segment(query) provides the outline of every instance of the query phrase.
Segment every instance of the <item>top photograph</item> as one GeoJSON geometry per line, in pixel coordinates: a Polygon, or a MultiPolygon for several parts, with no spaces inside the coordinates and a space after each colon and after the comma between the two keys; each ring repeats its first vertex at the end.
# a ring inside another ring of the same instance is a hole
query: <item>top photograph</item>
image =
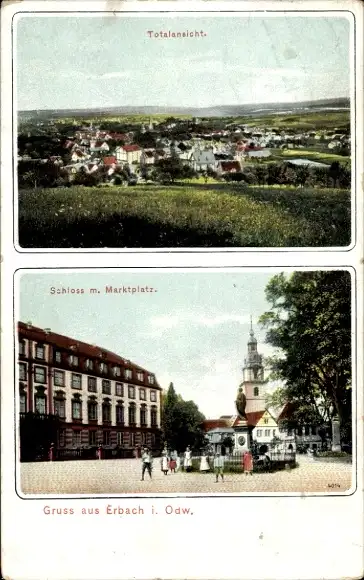
{"type": "Polygon", "coordinates": [[[40,249],[114,251],[290,249],[350,249],[355,243],[355,17],[349,12],[275,12],[242,13],[54,13],[16,14],[13,23],[13,157],[14,161],[15,245],[19,251],[40,249]]]}

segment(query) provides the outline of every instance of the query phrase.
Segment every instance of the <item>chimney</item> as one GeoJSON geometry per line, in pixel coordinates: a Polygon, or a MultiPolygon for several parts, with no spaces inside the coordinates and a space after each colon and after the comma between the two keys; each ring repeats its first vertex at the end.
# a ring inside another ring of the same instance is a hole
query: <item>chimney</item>
{"type": "Polygon", "coordinates": [[[49,328],[45,328],[44,330],[45,334],[49,334],[51,331],[51,329],[49,328]]]}
{"type": "Polygon", "coordinates": [[[26,325],[29,330],[32,326],[32,321],[27,321],[26,325]]]}

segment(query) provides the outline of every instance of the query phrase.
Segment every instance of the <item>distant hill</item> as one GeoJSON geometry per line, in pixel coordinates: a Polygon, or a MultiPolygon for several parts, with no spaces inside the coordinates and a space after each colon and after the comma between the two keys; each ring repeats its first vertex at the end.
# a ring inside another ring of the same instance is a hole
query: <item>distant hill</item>
{"type": "Polygon", "coordinates": [[[50,119],[54,118],[71,117],[122,115],[140,114],[143,115],[163,114],[172,115],[190,115],[194,117],[222,117],[255,116],[270,114],[288,113],[311,112],[329,109],[345,110],[350,108],[350,100],[347,98],[337,98],[289,103],[275,103],[232,105],[213,106],[202,108],[178,107],[144,106],[139,107],[133,106],[121,106],[94,108],[76,109],[55,109],[22,111],[18,111],[19,121],[29,120],[33,118],[42,119],[46,118],[50,119]]]}

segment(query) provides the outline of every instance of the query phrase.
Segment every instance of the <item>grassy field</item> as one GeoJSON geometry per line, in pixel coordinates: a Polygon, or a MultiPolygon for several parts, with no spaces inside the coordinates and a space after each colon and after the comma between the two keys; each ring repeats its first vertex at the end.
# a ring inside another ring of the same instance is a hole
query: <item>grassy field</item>
{"type": "Polygon", "coordinates": [[[321,162],[330,165],[332,162],[337,161],[342,164],[346,165],[346,164],[350,165],[351,160],[350,156],[345,156],[336,154],[329,152],[320,151],[316,151],[312,149],[272,149],[272,158],[266,158],[271,159],[283,161],[289,161],[290,159],[303,158],[313,161],[321,162]]]}
{"type": "Polygon", "coordinates": [[[80,187],[28,190],[19,191],[19,244],[25,248],[43,247],[56,248],[95,248],[112,247],[116,248],[205,247],[250,247],[345,246],[350,243],[350,191],[327,189],[250,188],[239,184],[213,183],[184,183],[171,186],[143,185],[132,187],[101,187],[92,188],[80,187]]]}
{"type": "Polygon", "coordinates": [[[285,114],[265,115],[254,117],[230,117],[229,122],[245,124],[258,127],[271,127],[283,129],[292,129],[305,131],[310,130],[314,131],[317,130],[344,129],[349,127],[350,123],[350,111],[316,111],[297,114],[285,114]]]}

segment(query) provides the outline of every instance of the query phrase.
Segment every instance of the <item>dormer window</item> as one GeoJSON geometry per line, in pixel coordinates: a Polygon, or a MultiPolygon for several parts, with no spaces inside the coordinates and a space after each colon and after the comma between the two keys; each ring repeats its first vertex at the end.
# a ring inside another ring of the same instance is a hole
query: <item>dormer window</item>
{"type": "Polygon", "coordinates": [[[132,370],[130,369],[124,369],[124,375],[126,379],[131,379],[132,377],[132,370]]]}
{"type": "Polygon", "coordinates": [[[26,343],[24,339],[23,339],[19,341],[19,355],[23,355],[23,357],[26,353],[26,343]]]}
{"type": "Polygon", "coordinates": [[[101,362],[99,366],[99,369],[101,373],[106,373],[107,371],[107,367],[106,363],[102,362],[101,362]]]}
{"type": "Polygon", "coordinates": [[[68,358],[69,364],[73,366],[78,366],[79,362],[78,356],[71,354],[70,354],[68,358]]]}
{"type": "Polygon", "coordinates": [[[155,379],[154,375],[148,375],[148,382],[151,386],[152,385],[155,383],[155,379]]]}
{"type": "Polygon", "coordinates": [[[137,376],[137,380],[141,382],[145,381],[144,380],[144,373],[140,371],[138,371],[137,376]]]}
{"type": "Polygon", "coordinates": [[[121,368],[118,366],[114,366],[113,369],[113,375],[117,377],[120,377],[121,375],[121,368]]]}
{"type": "Polygon", "coordinates": [[[90,359],[86,359],[85,361],[85,365],[86,369],[91,370],[93,370],[93,361],[90,359]]]}

